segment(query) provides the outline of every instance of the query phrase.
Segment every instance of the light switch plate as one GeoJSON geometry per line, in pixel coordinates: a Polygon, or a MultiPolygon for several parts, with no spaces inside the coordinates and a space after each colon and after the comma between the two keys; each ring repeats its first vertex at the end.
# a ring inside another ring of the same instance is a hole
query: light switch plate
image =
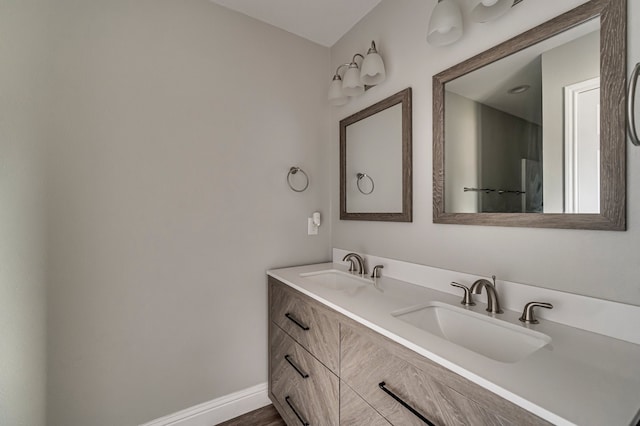
{"type": "Polygon", "coordinates": [[[318,235],[318,227],[315,226],[312,218],[308,218],[308,235],[318,235]]]}

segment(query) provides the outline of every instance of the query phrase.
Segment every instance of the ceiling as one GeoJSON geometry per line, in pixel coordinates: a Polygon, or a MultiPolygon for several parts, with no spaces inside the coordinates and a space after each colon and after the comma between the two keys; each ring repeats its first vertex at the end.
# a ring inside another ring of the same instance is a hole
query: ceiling
{"type": "Polygon", "coordinates": [[[382,0],[210,0],[215,3],[277,27],[324,46],[331,47],[363,17],[377,5],[382,0]]]}
{"type": "Polygon", "coordinates": [[[487,65],[447,83],[446,90],[531,122],[542,125],[542,68],[541,57],[543,53],[599,30],[600,20],[594,19],[525,49],[487,65]],[[518,95],[508,94],[509,89],[523,85],[531,86],[529,90],[518,95]]]}

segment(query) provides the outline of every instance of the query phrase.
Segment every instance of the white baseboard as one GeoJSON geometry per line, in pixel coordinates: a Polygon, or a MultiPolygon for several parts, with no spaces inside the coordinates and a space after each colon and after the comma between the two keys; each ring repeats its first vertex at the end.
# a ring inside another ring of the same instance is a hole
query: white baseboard
{"type": "Polygon", "coordinates": [[[268,397],[268,386],[266,382],[189,408],[188,408],[141,425],[139,426],[211,426],[234,418],[249,412],[263,407],[272,403],[268,397]]]}

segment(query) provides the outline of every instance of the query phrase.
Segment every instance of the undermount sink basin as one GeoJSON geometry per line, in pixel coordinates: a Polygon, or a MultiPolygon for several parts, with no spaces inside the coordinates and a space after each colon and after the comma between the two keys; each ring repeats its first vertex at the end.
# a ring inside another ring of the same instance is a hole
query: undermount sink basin
{"type": "Polygon", "coordinates": [[[364,277],[355,275],[335,269],[329,269],[320,271],[300,274],[301,277],[307,278],[323,286],[334,290],[347,291],[351,290],[352,291],[364,288],[368,285],[372,285],[372,280],[364,277]]]}
{"type": "Polygon", "coordinates": [[[429,304],[393,312],[393,316],[420,329],[445,339],[453,343],[494,360],[507,363],[514,363],[520,361],[551,342],[551,338],[545,334],[535,331],[481,314],[437,302],[433,302],[429,304]]]}

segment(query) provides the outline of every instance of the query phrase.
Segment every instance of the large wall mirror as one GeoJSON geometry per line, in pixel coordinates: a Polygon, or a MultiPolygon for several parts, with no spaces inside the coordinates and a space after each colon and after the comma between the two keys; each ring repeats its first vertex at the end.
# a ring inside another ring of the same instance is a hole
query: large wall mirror
{"type": "Polygon", "coordinates": [[[412,105],[411,88],[406,89],[340,121],[340,220],[364,220],[412,222],[412,105]]]}
{"type": "Polygon", "coordinates": [[[626,209],[625,164],[626,0],[593,0],[439,74],[434,77],[434,223],[590,229],[625,230],[626,209]]]}

